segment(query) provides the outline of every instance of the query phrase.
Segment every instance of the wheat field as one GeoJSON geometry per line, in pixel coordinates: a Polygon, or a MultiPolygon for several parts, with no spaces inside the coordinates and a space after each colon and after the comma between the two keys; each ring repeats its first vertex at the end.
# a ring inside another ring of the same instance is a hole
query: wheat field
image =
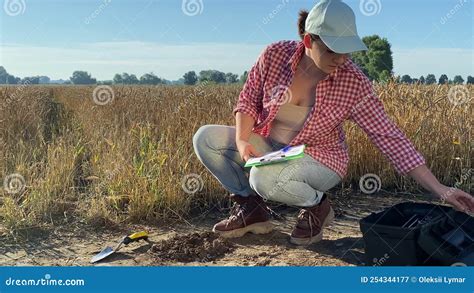
{"type": "MultiPolygon", "coordinates": [[[[112,86],[113,99],[102,106],[93,99],[95,86],[9,86],[0,88],[0,176],[6,185],[0,190],[0,234],[13,234],[34,228],[44,229],[73,221],[83,221],[93,226],[102,226],[132,223],[157,223],[172,218],[184,219],[196,209],[205,209],[224,200],[225,191],[200,163],[192,150],[192,136],[199,127],[206,124],[234,124],[232,110],[242,86],[235,85],[200,85],[192,86],[112,86]],[[196,173],[201,180],[198,192],[190,194],[183,187],[183,178],[196,173]],[[25,184],[13,193],[7,187],[10,179],[20,174],[25,184]]],[[[428,166],[443,184],[456,185],[472,193],[473,185],[472,175],[464,176],[472,167],[472,100],[456,106],[447,98],[451,85],[413,85],[387,84],[375,86],[388,114],[413,142],[426,159],[428,166]]],[[[399,176],[358,127],[348,122],[344,125],[351,158],[348,175],[342,184],[343,188],[357,189],[359,177],[367,173],[374,173],[381,177],[383,191],[421,192],[413,180],[399,176]]],[[[472,85],[463,86],[471,98],[474,90],[472,85]]]]}

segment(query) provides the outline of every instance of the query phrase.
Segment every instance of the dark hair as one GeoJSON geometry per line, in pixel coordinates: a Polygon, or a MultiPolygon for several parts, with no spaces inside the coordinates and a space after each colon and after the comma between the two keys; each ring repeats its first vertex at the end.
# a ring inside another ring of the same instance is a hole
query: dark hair
{"type": "MultiPolygon", "coordinates": [[[[309,13],[305,10],[300,10],[298,20],[297,27],[298,25],[298,32],[301,39],[302,40],[303,40],[305,33],[305,23],[309,13]]],[[[308,34],[310,35],[312,40],[315,41],[320,39],[319,36],[312,34],[308,34]]]]}
{"type": "Polygon", "coordinates": [[[297,22],[299,37],[303,40],[305,32],[305,23],[309,13],[305,10],[301,10],[299,13],[298,22],[297,22]]]}

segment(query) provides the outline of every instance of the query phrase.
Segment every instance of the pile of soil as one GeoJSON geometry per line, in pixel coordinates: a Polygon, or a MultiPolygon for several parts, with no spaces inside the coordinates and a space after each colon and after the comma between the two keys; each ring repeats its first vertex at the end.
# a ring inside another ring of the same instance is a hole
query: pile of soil
{"type": "Polygon", "coordinates": [[[220,238],[215,233],[209,232],[202,232],[200,233],[197,232],[183,235],[179,235],[155,244],[151,248],[151,252],[155,254],[159,258],[163,260],[186,262],[190,262],[194,261],[201,262],[207,262],[212,261],[224,256],[226,253],[230,253],[235,249],[234,245],[225,239],[220,238]]]}

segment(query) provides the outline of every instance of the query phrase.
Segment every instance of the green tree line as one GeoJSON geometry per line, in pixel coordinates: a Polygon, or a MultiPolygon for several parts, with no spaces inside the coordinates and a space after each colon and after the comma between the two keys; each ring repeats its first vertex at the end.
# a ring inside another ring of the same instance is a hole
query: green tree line
{"type": "MultiPolygon", "coordinates": [[[[450,80],[446,74],[440,75],[438,79],[434,74],[427,74],[426,76],[412,77],[406,74],[401,76],[394,76],[393,71],[393,55],[391,49],[391,45],[388,40],[377,35],[367,36],[362,39],[368,49],[367,51],[356,52],[351,55],[351,59],[355,62],[368,78],[373,81],[383,83],[390,81],[409,84],[464,84],[474,84],[474,77],[468,75],[465,81],[462,76],[456,75],[450,80]]],[[[150,85],[171,84],[177,84],[194,85],[200,83],[223,84],[245,83],[247,79],[247,70],[241,76],[230,72],[227,73],[216,70],[202,70],[198,74],[194,71],[190,71],[185,73],[180,80],[173,82],[167,80],[159,77],[152,72],[144,74],[139,79],[135,74],[123,73],[116,73],[111,81],[98,81],[87,71],[74,71],[72,75],[66,83],[79,84],[125,84],[129,85],[134,84],[150,85]]],[[[25,83],[32,84],[49,83],[49,78],[45,76],[26,77],[21,79],[10,74],[0,65],[0,84],[14,84],[25,83]]]]}

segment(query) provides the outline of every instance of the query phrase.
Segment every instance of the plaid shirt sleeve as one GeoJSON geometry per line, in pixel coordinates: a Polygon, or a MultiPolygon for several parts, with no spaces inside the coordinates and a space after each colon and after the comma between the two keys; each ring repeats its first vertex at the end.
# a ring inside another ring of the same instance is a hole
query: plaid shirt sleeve
{"type": "Polygon", "coordinates": [[[245,84],[239,96],[237,104],[233,111],[234,117],[238,111],[239,112],[250,115],[254,119],[256,123],[259,115],[263,108],[263,88],[264,82],[265,64],[265,60],[268,55],[268,46],[260,55],[256,62],[248,73],[248,76],[245,84]]]}
{"type": "Polygon", "coordinates": [[[370,139],[383,154],[392,164],[397,172],[402,175],[407,173],[416,167],[426,163],[422,155],[418,153],[413,145],[400,129],[388,118],[382,103],[378,97],[374,92],[371,82],[367,79],[361,81],[360,87],[361,99],[352,111],[350,118],[352,120],[365,131],[370,139]]]}

